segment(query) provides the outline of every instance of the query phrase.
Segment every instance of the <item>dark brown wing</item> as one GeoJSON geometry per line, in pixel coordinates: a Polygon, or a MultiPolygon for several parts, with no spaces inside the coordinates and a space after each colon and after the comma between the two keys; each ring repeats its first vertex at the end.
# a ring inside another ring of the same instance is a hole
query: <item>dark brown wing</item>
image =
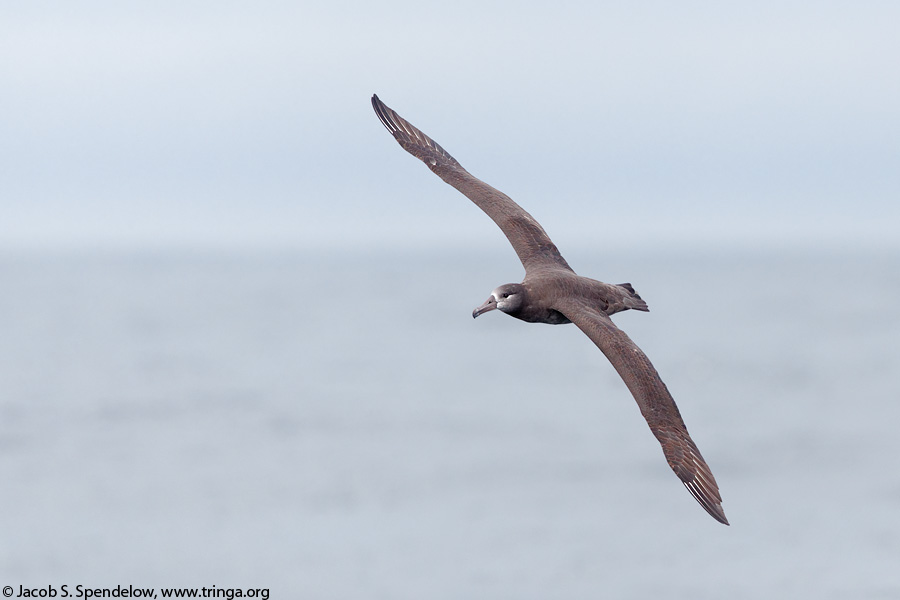
{"type": "Polygon", "coordinates": [[[553,306],[580,328],[603,352],[622,378],[634,397],[651,430],[660,443],[668,463],[694,497],[713,518],[728,526],[728,522],[721,505],[722,500],[714,476],[688,432],[673,398],[648,358],[634,342],[622,331],[616,327],[608,316],[580,301],[571,299],[560,301],[559,306],[553,306]]]}
{"type": "Polygon", "coordinates": [[[541,268],[558,268],[571,269],[541,226],[534,218],[506,195],[471,175],[448,153],[441,146],[380,101],[376,94],[372,96],[372,103],[375,111],[384,125],[406,151],[423,161],[435,173],[470,199],[488,215],[500,228],[509,240],[526,270],[541,268]]]}

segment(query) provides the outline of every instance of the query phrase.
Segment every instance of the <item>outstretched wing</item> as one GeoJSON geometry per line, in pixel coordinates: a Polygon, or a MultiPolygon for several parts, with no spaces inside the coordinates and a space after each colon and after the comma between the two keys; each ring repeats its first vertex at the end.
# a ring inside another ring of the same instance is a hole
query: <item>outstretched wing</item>
{"type": "Polygon", "coordinates": [[[600,349],[610,361],[633,395],[651,430],[661,444],[667,462],[693,496],[713,518],[722,523],[729,525],[721,505],[722,500],[714,476],[688,432],[674,400],[656,370],[641,349],[603,313],[577,300],[561,300],[556,308],[581,329],[600,349]]]}
{"type": "Polygon", "coordinates": [[[571,269],[539,223],[528,213],[506,195],[471,175],[448,153],[437,143],[380,101],[376,94],[372,96],[372,103],[375,111],[384,125],[404,149],[421,160],[435,173],[470,199],[488,215],[500,228],[509,240],[527,272],[538,268],[556,268],[571,269]]]}

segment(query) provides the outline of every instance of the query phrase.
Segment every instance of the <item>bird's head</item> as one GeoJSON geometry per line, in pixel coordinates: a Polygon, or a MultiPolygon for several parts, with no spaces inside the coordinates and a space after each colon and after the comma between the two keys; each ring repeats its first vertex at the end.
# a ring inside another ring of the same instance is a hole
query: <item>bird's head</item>
{"type": "Polygon", "coordinates": [[[473,312],[473,319],[490,310],[498,309],[505,313],[513,315],[520,311],[524,304],[526,293],[523,285],[514,283],[503,285],[495,289],[485,303],[478,307],[473,312]]]}

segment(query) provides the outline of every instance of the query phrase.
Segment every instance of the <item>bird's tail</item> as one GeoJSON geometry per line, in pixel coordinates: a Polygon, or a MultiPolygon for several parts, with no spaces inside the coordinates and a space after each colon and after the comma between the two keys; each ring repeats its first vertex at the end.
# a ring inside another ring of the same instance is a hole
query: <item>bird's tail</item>
{"type": "Polygon", "coordinates": [[[623,300],[625,306],[630,309],[649,312],[649,308],[646,302],[639,296],[630,283],[619,283],[618,287],[623,288],[627,293],[623,300]]]}

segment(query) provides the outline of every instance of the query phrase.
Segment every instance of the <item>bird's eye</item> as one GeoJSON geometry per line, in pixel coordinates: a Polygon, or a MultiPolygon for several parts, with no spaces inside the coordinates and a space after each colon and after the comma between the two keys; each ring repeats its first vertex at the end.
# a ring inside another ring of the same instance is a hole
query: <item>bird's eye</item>
{"type": "Polygon", "coordinates": [[[508,293],[503,293],[502,296],[503,298],[507,298],[511,295],[508,293]]]}

